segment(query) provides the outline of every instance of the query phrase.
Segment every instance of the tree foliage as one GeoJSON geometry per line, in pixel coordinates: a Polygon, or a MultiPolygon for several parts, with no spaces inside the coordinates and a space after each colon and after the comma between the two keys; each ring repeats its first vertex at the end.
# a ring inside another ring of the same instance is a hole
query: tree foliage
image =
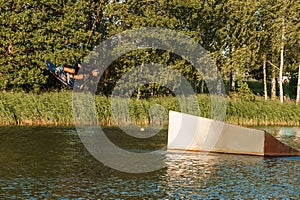
{"type": "MultiPolygon", "coordinates": [[[[282,45],[284,45],[284,62],[282,66],[283,73],[298,74],[300,30],[300,0],[263,0],[259,1],[249,0],[242,1],[236,0],[186,0],[182,1],[176,0],[125,0],[121,1],[95,0],[66,0],[62,1],[46,0],[37,1],[31,0],[0,0],[0,22],[1,26],[0,33],[1,37],[0,48],[0,90],[15,90],[38,91],[44,88],[49,88],[49,79],[44,60],[49,59],[58,64],[70,65],[76,61],[82,61],[97,44],[102,41],[124,31],[142,27],[156,27],[174,30],[185,34],[193,38],[209,52],[226,80],[234,71],[240,80],[263,77],[261,69],[265,60],[268,80],[278,78],[282,45]]],[[[203,91],[202,76],[196,72],[191,63],[179,56],[167,51],[151,49],[140,49],[129,53],[117,59],[103,74],[99,88],[100,93],[110,95],[117,81],[134,66],[143,66],[150,63],[164,64],[170,66],[186,77],[197,92],[203,91]]],[[[168,90],[156,84],[144,85],[141,90],[144,95],[167,94],[168,90]]],[[[170,75],[165,74],[166,81],[170,75]]]]}
{"type": "MultiPolygon", "coordinates": [[[[93,27],[97,8],[101,5],[94,1],[73,1],[69,0],[61,1],[53,1],[43,0],[39,1],[29,0],[24,1],[8,0],[0,0],[1,9],[0,16],[1,29],[0,33],[1,37],[0,49],[1,53],[0,66],[0,89],[5,90],[24,90],[29,91],[34,90],[38,91],[44,86],[47,80],[47,74],[45,70],[45,60],[49,59],[56,63],[69,64],[77,60],[82,59],[87,52],[86,44],[92,25],[93,27]]],[[[102,37],[101,32],[95,30],[93,41],[96,42],[102,37]]]]}

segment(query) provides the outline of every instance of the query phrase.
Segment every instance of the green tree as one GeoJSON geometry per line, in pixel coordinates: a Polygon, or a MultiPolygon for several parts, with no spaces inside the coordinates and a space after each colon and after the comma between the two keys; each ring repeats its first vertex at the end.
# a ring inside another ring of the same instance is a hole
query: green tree
{"type": "Polygon", "coordinates": [[[262,0],[260,13],[262,17],[261,25],[265,28],[265,32],[266,36],[263,45],[264,51],[264,55],[267,54],[267,61],[272,67],[272,97],[276,96],[276,85],[275,87],[277,74],[276,71],[279,71],[278,77],[280,101],[283,102],[284,97],[283,84],[283,73],[286,71],[285,68],[290,65],[292,61],[290,57],[292,54],[290,53],[298,50],[291,48],[292,43],[296,43],[293,35],[299,34],[299,19],[299,0],[294,1],[288,0],[275,1],[271,0],[267,0],[263,2],[262,0]]]}
{"type": "MultiPolygon", "coordinates": [[[[70,64],[83,58],[88,52],[88,48],[85,47],[92,27],[95,23],[98,8],[101,5],[99,1],[75,1],[69,0],[65,1],[43,0],[39,1],[29,0],[24,1],[8,0],[0,0],[1,7],[0,18],[1,28],[0,33],[1,37],[0,50],[3,56],[0,60],[0,90],[14,90],[39,91],[45,84],[47,80],[47,76],[45,62],[47,58],[58,64],[70,64]]],[[[103,37],[102,32],[96,31],[91,39],[91,43],[95,43],[103,37]]]]}
{"type": "Polygon", "coordinates": [[[225,77],[230,77],[231,81],[229,88],[234,92],[236,88],[235,83],[237,79],[242,79],[247,77],[252,69],[255,68],[258,61],[256,54],[257,54],[258,44],[256,36],[256,13],[259,6],[258,2],[250,0],[244,1],[230,0],[232,1],[218,1],[210,0],[204,2],[203,17],[201,24],[203,32],[202,36],[203,46],[210,51],[218,67],[225,77]]]}
{"type": "MultiPolygon", "coordinates": [[[[108,36],[112,36],[118,33],[136,28],[147,27],[155,27],[171,29],[189,35],[197,41],[201,42],[201,30],[200,26],[201,12],[201,1],[195,0],[183,1],[167,1],[163,0],[155,1],[128,0],[121,3],[117,2],[110,4],[106,12],[110,14],[110,22],[108,28],[108,36]]],[[[107,77],[105,83],[108,80],[115,82],[125,73],[135,66],[141,66],[141,68],[146,64],[154,63],[167,65],[177,70],[188,79],[195,88],[197,90],[200,84],[200,75],[196,73],[191,64],[179,56],[167,51],[152,49],[141,49],[129,53],[113,63],[107,71],[107,77]]],[[[162,92],[168,92],[164,89],[156,84],[150,84],[137,91],[137,98],[148,93],[152,95],[162,92]],[[143,91],[143,95],[139,93],[143,91]]],[[[170,78],[168,74],[165,74],[165,79],[169,80],[170,78]]],[[[109,86],[114,85],[114,83],[106,85],[109,86]]],[[[113,88],[104,90],[108,91],[113,88]]]]}

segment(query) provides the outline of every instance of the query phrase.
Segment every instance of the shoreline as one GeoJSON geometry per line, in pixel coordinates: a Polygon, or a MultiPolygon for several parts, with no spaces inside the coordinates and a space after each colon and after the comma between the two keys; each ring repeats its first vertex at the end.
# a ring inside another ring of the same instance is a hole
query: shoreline
{"type": "MultiPolygon", "coordinates": [[[[73,124],[52,123],[41,123],[31,122],[29,123],[12,124],[4,123],[0,123],[0,127],[68,127],[76,127],[75,123],[73,124]]],[[[300,127],[300,125],[297,123],[281,122],[283,123],[248,123],[246,122],[238,124],[237,123],[233,123],[226,121],[226,123],[230,124],[235,125],[252,128],[253,127],[270,127],[274,126],[274,127],[278,126],[285,127],[300,127]]],[[[106,125],[100,124],[97,126],[106,127],[119,127],[116,125],[106,125]]],[[[149,125],[138,125],[136,126],[146,127],[149,125]]],[[[128,125],[121,125],[125,127],[128,125]]],[[[166,127],[167,129],[167,126],[163,126],[166,127]]],[[[127,126],[130,127],[130,125],[127,126]]]]}

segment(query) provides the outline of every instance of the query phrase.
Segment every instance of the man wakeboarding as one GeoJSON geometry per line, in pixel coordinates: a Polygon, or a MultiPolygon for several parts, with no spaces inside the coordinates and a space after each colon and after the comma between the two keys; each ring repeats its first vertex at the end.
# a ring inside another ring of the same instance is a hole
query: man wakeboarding
{"type": "Polygon", "coordinates": [[[77,85],[79,88],[83,86],[83,84],[89,80],[90,76],[95,78],[99,76],[100,74],[99,70],[98,69],[94,69],[90,71],[87,73],[79,73],[80,70],[86,71],[87,70],[83,70],[82,64],[78,63],[74,63],[72,67],[65,67],[62,65],[61,65],[57,67],[52,63],[48,60],[47,59],[46,63],[49,69],[54,76],[64,84],[72,88],[74,87],[74,81],[77,80],[82,80],[77,82],[82,84],[77,85]]]}

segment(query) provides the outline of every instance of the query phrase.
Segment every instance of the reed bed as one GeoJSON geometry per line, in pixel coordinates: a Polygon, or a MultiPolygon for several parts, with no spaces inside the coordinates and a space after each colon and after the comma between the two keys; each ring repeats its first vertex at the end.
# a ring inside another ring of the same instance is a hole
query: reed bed
{"type": "Polygon", "coordinates": [[[10,93],[8,92],[0,95],[0,124],[3,125],[69,125],[74,124],[72,105],[72,93],[68,92],[58,92],[44,93],[39,95],[35,94],[21,93],[10,93]]]}
{"type": "MultiPolygon", "coordinates": [[[[74,118],[74,113],[87,113],[85,117],[81,114],[82,120],[90,120],[91,116],[96,118],[97,122],[104,126],[111,126],[135,124],[142,126],[151,124],[154,125],[165,126],[168,122],[168,112],[171,110],[197,114],[203,117],[210,118],[212,114],[211,107],[211,97],[207,95],[197,95],[196,102],[188,99],[173,97],[152,98],[147,100],[130,99],[129,101],[119,98],[114,99],[103,96],[96,96],[92,98],[93,102],[86,101],[84,105],[95,105],[92,109],[84,112],[79,111],[73,112],[73,97],[72,92],[50,92],[39,94],[31,94],[19,92],[12,93],[8,92],[0,95],[0,125],[59,125],[63,126],[68,125],[75,125],[74,118]],[[95,111],[96,116],[88,114],[95,111]],[[184,103],[185,101],[190,103],[184,103]]],[[[250,126],[276,125],[285,126],[300,126],[300,106],[296,106],[294,102],[289,101],[282,104],[277,101],[268,101],[258,98],[254,101],[249,101],[235,100],[228,98],[227,101],[226,118],[226,122],[239,125],[250,126]]],[[[83,106],[82,109],[86,109],[90,106],[83,106]]]]}

